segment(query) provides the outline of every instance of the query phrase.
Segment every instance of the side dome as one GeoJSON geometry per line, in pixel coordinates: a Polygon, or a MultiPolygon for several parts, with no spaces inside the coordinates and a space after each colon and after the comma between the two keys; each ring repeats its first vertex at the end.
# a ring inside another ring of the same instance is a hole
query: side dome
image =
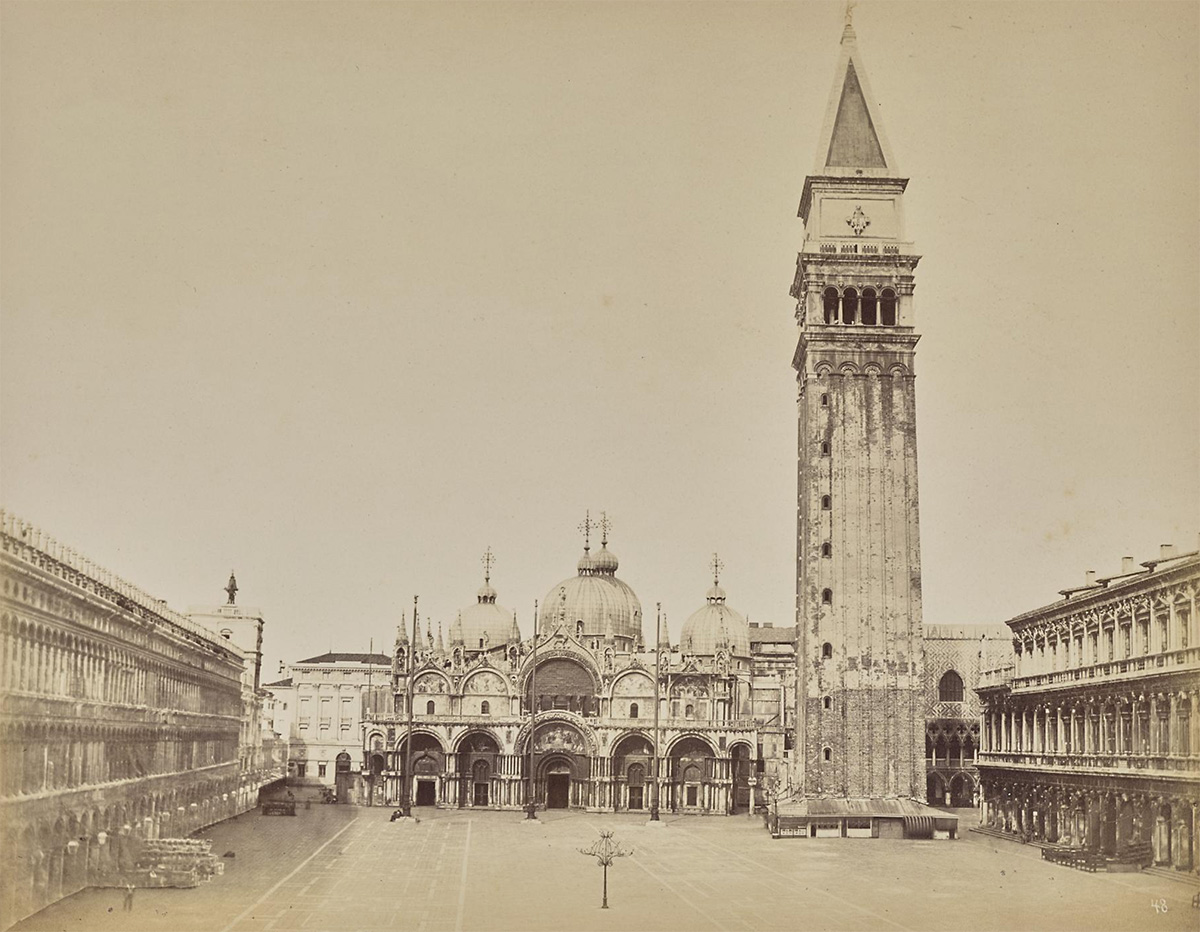
{"type": "Polygon", "coordinates": [[[477,651],[484,648],[491,649],[505,644],[511,636],[515,619],[514,613],[496,603],[497,593],[486,577],[484,584],[478,591],[476,603],[469,605],[460,612],[452,627],[452,644],[460,638],[466,651],[477,651]]]}
{"type": "Polygon", "coordinates": [[[684,652],[699,655],[714,655],[719,647],[727,647],[732,656],[746,658],[751,656],[748,624],[742,615],[726,605],[726,593],[720,586],[715,583],[706,594],[706,604],[695,612],[685,621],[682,631],[680,645],[684,652]]]}
{"type": "Polygon", "coordinates": [[[630,649],[640,641],[642,634],[642,609],[638,598],[630,586],[616,577],[618,560],[604,545],[594,558],[587,545],[578,564],[576,576],[568,578],[551,588],[540,605],[538,617],[539,634],[550,635],[561,623],[570,634],[576,634],[582,621],[581,636],[585,638],[606,638],[610,632],[621,648],[630,649]]]}

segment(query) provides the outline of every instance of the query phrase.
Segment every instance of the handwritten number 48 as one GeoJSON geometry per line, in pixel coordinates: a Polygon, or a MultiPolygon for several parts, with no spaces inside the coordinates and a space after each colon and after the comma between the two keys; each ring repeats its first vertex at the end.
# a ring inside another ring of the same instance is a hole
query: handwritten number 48
{"type": "Polygon", "coordinates": [[[1157,914],[1164,914],[1168,912],[1168,905],[1164,897],[1156,900],[1152,900],[1152,906],[1157,914]]]}

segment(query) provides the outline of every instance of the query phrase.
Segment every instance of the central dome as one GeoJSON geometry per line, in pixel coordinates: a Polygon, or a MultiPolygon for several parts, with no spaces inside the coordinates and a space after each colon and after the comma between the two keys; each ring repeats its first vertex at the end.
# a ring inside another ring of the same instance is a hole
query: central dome
{"type": "Polygon", "coordinates": [[[605,540],[599,552],[594,557],[587,545],[577,567],[577,575],[564,580],[549,591],[540,605],[537,628],[541,635],[550,635],[561,623],[568,634],[574,635],[582,627],[581,636],[585,638],[606,638],[610,632],[622,648],[631,649],[640,641],[642,633],[642,611],[640,602],[632,589],[615,575],[619,565],[616,556],[609,551],[605,540]]]}

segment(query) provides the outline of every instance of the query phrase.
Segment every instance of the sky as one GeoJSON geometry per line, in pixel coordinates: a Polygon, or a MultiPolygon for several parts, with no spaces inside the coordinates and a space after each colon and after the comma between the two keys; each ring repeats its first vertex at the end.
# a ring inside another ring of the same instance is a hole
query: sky
{"type": "MultiPolygon", "coordinates": [[[[533,604],[575,571],[585,510],[608,512],[620,574],[641,597],[650,639],[659,601],[673,637],[703,601],[716,551],[730,605],[757,623],[794,623],[796,444],[794,302],[788,295],[804,230],[795,213],[835,74],[843,4],[69,4],[0,5],[0,498],[6,508],[178,609],[218,602],[233,567],[243,603],[264,610],[266,669],[329,650],[386,649],[418,593],[422,616],[448,627],[482,582],[481,554],[491,546],[498,597],[530,632],[533,604]]],[[[1194,550],[1200,525],[1200,99],[1200,6],[1192,3],[861,3],[853,10],[858,43],[896,159],[908,177],[906,228],[923,256],[916,277],[918,439],[924,619],[927,624],[999,623],[1132,556],[1149,560],[1166,541],[1194,550]]]]}

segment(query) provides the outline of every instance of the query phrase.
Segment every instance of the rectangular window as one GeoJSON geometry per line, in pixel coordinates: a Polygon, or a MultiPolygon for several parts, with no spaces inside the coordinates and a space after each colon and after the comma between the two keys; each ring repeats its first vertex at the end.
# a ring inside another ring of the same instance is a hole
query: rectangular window
{"type": "Polygon", "coordinates": [[[318,764],[318,777],[326,777],[326,772],[327,764],[323,762],[318,764]]]}
{"type": "Polygon", "coordinates": [[[301,762],[296,765],[296,771],[298,777],[303,778],[306,776],[306,763],[301,762]]]}

